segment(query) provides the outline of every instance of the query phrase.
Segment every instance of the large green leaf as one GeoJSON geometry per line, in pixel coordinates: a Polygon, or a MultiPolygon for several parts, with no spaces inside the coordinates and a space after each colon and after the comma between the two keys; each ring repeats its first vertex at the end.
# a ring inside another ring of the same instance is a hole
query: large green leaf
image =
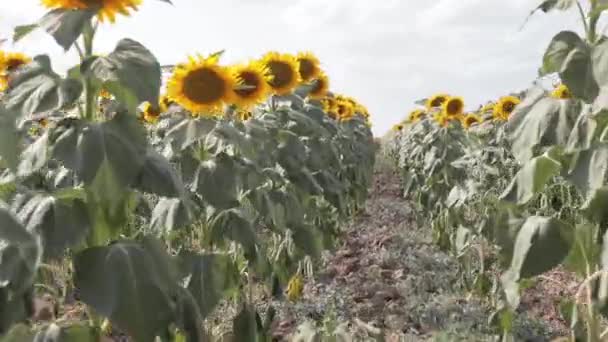
{"type": "Polygon", "coordinates": [[[501,200],[521,205],[525,204],[532,199],[535,194],[543,190],[548,181],[552,179],[554,176],[558,175],[561,169],[561,164],[552,158],[548,153],[534,158],[526,163],[518,172],[508,187],[501,196],[501,200]]]}
{"type": "Polygon", "coordinates": [[[184,192],[184,185],[173,166],[162,155],[150,147],[146,154],[143,166],[135,184],[135,188],[150,193],[165,197],[181,197],[184,192]]]}
{"type": "Polygon", "coordinates": [[[196,178],[194,182],[195,188],[192,190],[201,195],[205,201],[211,205],[220,209],[232,208],[238,206],[239,202],[237,198],[238,182],[238,174],[236,174],[236,166],[233,158],[224,152],[218,154],[215,158],[202,162],[199,167],[196,174],[196,178]]]}
{"type": "Polygon", "coordinates": [[[26,230],[5,204],[0,203],[0,261],[0,288],[7,287],[13,291],[20,293],[31,286],[34,277],[41,259],[42,249],[38,238],[26,230]]]}
{"type": "Polygon", "coordinates": [[[240,283],[240,275],[237,267],[230,255],[224,254],[205,254],[199,255],[188,252],[182,252],[177,258],[180,266],[181,278],[186,279],[185,285],[195,299],[198,305],[203,318],[207,317],[213,310],[219,302],[229,294],[237,291],[240,283]]]}
{"type": "Polygon", "coordinates": [[[257,240],[251,221],[247,219],[243,211],[235,208],[222,211],[211,221],[211,240],[217,244],[221,244],[226,239],[238,242],[243,248],[245,252],[245,256],[250,260],[255,260],[256,254],[257,256],[256,249],[257,240]]]}
{"type": "Polygon", "coordinates": [[[155,207],[152,214],[151,222],[151,226],[154,231],[161,232],[169,232],[176,229],[184,227],[192,221],[193,215],[191,208],[185,200],[178,198],[162,198],[155,207]]]}
{"type": "Polygon", "coordinates": [[[568,178],[582,193],[585,198],[589,198],[595,191],[599,189],[605,184],[606,176],[608,173],[608,144],[599,144],[590,149],[581,151],[576,154],[574,162],[569,171],[568,178]]]}
{"type": "Polygon", "coordinates": [[[33,61],[23,67],[12,76],[9,87],[4,98],[6,107],[10,110],[14,110],[25,116],[46,111],[57,110],[73,103],[79,98],[82,91],[82,85],[80,81],[72,79],[63,79],[52,70],[50,59],[45,55],[35,56],[33,61]]]}
{"type": "Polygon", "coordinates": [[[19,149],[19,138],[16,126],[16,115],[12,112],[8,111],[4,107],[0,105],[0,163],[13,170],[17,169],[19,149]]]}
{"type": "Polygon", "coordinates": [[[207,118],[194,118],[188,115],[180,120],[175,122],[168,130],[166,134],[166,139],[172,143],[177,150],[183,150],[189,147],[196,142],[204,139],[215,127],[218,121],[207,118]]]}
{"type": "MultiPolygon", "coordinates": [[[[97,8],[91,8],[89,9],[76,10],[74,9],[54,9],[47,13],[44,17],[40,19],[37,25],[48,32],[63,49],[67,51],[74,43],[82,33],[87,23],[89,23],[98,10],[97,8]]],[[[27,33],[34,28],[30,25],[15,28],[16,36],[19,31],[18,39],[22,38],[26,32],[27,33]]]]}
{"type": "Polygon", "coordinates": [[[92,76],[99,80],[121,102],[127,104],[128,108],[132,110],[142,102],[147,101],[153,104],[157,104],[161,85],[161,72],[160,65],[153,54],[149,50],[139,43],[130,39],[123,39],[118,44],[114,51],[107,56],[101,57],[94,57],[89,60],[85,61],[81,67],[82,74],[92,76]]]}
{"type": "Polygon", "coordinates": [[[116,183],[116,189],[107,188],[102,190],[108,193],[108,198],[115,193],[123,193],[127,187],[132,186],[140,174],[145,161],[147,146],[145,133],[135,117],[123,114],[118,114],[109,121],[100,123],[87,123],[80,121],[62,121],[51,139],[53,156],[63,163],[68,169],[73,170],[86,185],[91,185],[101,177],[111,177],[113,181],[107,184],[116,183]]]}
{"type": "Polygon", "coordinates": [[[557,145],[565,145],[568,141],[569,136],[576,119],[580,111],[580,107],[573,101],[564,101],[547,97],[543,90],[534,88],[530,90],[524,101],[516,108],[507,125],[507,131],[512,142],[512,151],[516,158],[523,164],[535,156],[544,152],[544,149],[557,145]]]}
{"type": "Polygon", "coordinates": [[[23,150],[21,155],[18,167],[17,174],[21,177],[27,177],[40,170],[44,166],[45,166],[48,160],[48,135],[46,132],[23,150]]]}
{"type": "Polygon", "coordinates": [[[147,238],[141,243],[130,241],[121,241],[106,247],[95,247],[87,249],[77,254],[74,259],[75,276],[74,281],[83,302],[90,306],[98,313],[108,318],[119,328],[138,341],[152,341],[157,334],[168,326],[174,319],[177,294],[176,284],[169,268],[169,258],[157,241],[147,238]]]}
{"type": "Polygon", "coordinates": [[[44,249],[44,255],[47,257],[56,257],[61,256],[65,249],[78,243],[84,239],[91,227],[91,224],[87,207],[83,200],[77,197],[59,198],[40,194],[32,197],[21,205],[17,213],[19,220],[25,224],[28,231],[38,233],[42,238],[42,242],[44,249]]]}

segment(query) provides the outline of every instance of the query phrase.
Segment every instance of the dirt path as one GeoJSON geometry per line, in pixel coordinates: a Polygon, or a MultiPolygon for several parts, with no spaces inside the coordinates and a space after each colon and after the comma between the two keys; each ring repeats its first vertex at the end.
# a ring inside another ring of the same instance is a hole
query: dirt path
{"type": "MultiPolygon", "coordinates": [[[[303,300],[295,304],[273,303],[280,307],[280,315],[274,330],[278,340],[286,340],[297,324],[307,319],[316,321],[319,326],[328,317],[333,317],[338,322],[349,322],[351,330],[356,336],[356,340],[365,340],[365,333],[355,321],[360,320],[383,330],[388,341],[424,341],[443,336],[445,341],[492,341],[492,334],[487,321],[489,311],[478,299],[470,299],[457,287],[458,269],[453,259],[436,248],[431,242],[430,229],[416,229],[408,204],[400,195],[398,178],[389,172],[376,172],[374,185],[364,213],[360,215],[348,226],[341,246],[324,259],[322,270],[306,283],[303,300]]],[[[523,314],[515,321],[516,337],[518,341],[546,341],[555,335],[547,324],[523,314]]]]}

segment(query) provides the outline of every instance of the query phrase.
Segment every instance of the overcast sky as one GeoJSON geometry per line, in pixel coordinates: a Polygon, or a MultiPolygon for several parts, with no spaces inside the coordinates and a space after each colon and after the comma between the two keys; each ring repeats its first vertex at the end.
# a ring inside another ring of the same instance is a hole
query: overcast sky
{"type": "MultiPolygon", "coordinates": [[[[480,103],[510,92],[528,87],[534,79],[546,45],[560,29],[578,27],[576,12],[546,15],[538,13],[520,30],[526,16],[540,2],[536,0],[233,0],[173,0],[174,6],[153,0],[145,0],[139,12],[129,18],[119,17],[116,25],[103,25],[96,43],[96,50],[102,54],[111,51],[118,40],[127,37],[140,41],[154,53],[162,64],[173,64],[184,59],[186,55],[199,52],[203,54],[225,49],[224,61],[229,63],[257,57],[269,50],[292,52],[312,50],[320,59],[331,80],[332,90],[355,97],[370,109],[375,135],[381,135],[411,110],[415,101],[438,91],[463,96],[468,107],[475,108],[480,103]]],[[[45,13],[38,0],[4,1],[0,2],[0,38],[10,38],[14,26],[34,22],[45,13]]],[[[55,69],[61,71],[76,63],[75,52],[63,53],[45,33],[37,32],[13,46],[9,45],[3,48],[34,54],[46,53],[52,56],[55,69]]]]}

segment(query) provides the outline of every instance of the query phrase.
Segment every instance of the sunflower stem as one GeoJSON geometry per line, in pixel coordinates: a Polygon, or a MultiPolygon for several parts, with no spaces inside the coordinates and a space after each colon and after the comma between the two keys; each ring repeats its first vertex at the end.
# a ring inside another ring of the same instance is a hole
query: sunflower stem
{"type": "MultiPolygon", "coordinates": [[[[92,120],[94,115],[95,110],[96,96],[95,91],[92,80],[90,76],[84,75],[85,103],[85,118],[88,120],[92,120]]],[[[93,56],[93,41],[95,33],[95,30],[89,21],[85,26],[83,33],[83,37],[84,55],[83,61],[93,56]]]]}
{"type": "Polygon", "coordinates": [[[585,13],[581,4],[580,1],[577,0],[576,3],[579,13],[581,17],[581,20],[584,26],[585,33],[588,39],[589,37],[590,39],[590,32],[585,13]]]}

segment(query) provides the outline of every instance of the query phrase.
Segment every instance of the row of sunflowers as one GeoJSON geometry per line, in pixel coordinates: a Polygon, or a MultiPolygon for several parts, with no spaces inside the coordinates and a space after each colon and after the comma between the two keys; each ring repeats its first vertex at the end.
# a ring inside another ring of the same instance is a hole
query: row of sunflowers
{"type": "Polygon", "coordinates": [[[352,97],[330,92],[330,82],[317,57],[309,52],[294,54],[271,52],[244,64],[228,65],[221,62],[222,52],[193,56],[174,66],[164,85],[161,65],[149,49],[133,39],[121,39],[111,53],[98,53],[93,49],[98,30],[137,10],[143,0],[41,0],[48,12],[39,22],[15,28],[13,42],[24,39],[34,29],[44,29],[65,50],[75,49],[81,60],[63,75],[52,70],[50,58],[43,54],[31,57],[17,52],[0,51],[0,319],[0,339],[14,341],[54,340],[59,335],[63,342],[98,341],[106,337],[125,334],[135,341],[207,341],[211,340],[272,341],[271,328],[276,325],[277,301],[296,301],[302,296],[304,277],[313,276],[315,260],[340,240],[342,225],[364,206],[372,179],[376,150],[367,109],[352,97]],[[40,321],[31,305],[42,297],[51,299],[60,308],[40,321]],[[222,318],[221,331],[211,317],[220,306],[232,314],[222,318]]]}
{"type": "MultiPolygon", "coordinates": [[[[424,108],[413,109],[403,120],[392,127],[395,132],[402,131],[406,125],[417,122],[424,118],[429,117],[440,126],[445,127],[451,122],[460,122],[463,128],[467,129],[473,126],[486,122],[506,122],[515,109],[517,105],[521,103],[521,98],[517,96],[511,95],[500,97],[497,101],[487,103],[478,107],[478,109],[470,112],[465,112],[465,103],[462,97],[454,96],[443,94],[436,94],[427,99],[424,108]]],[[[557,99],[568,99],[573,97],[565,84],[557,84],[550,95],[557,99]]]]}

